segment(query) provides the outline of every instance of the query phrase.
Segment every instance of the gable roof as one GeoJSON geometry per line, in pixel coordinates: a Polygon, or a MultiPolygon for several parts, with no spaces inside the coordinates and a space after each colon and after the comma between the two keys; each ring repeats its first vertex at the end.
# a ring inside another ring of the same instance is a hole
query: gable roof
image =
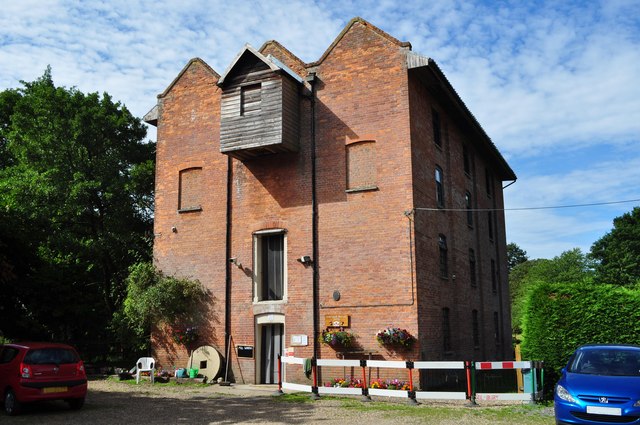
{"type": "Polygon", "coordinates": [[[288,66],[294,70],[297,74],[303,77],[306,72],[306,63],[299,58],[276,40],[269,40],[262,45],[258,50],[261,54],[268,56],[264,51],[278,52],[280,53],[284,63],[289,64],[288,66]]]}
{"type": "Polygon", "coordinates": [[[183,75],[192,64],[199,64],[203,66],[209,73],[216,78],[220,77],[218,73],[212,68],[203,60],[201,58],[195,57],[190,60],[182,69],[179,73],[169,85],[162,93],[157,96],[158,98],[162,98],[166,96],[177,82],[178,82],[183,75]]]}
{"type": "Polygon", "coordinates": [[[364,19],[359,17],[355,17],[350,21],[323,54],[317,61],[307,64],[308,67],[316,66],[322,63],[324,60],[350,30],[355,24],[360,24],[379,35],[388,41],[400,47],[411,49],[411,43],[401,41],[392,36],[364,19]]]}
{"type": "Polygon", "coordinates": [[[465,104],[440,68],[434,60],[428,57],[410,51],[406,53],[407,70],[415,69],[431,81],[435,82],[443,91],[448,102],[453,105],[456,111],[461,114],[469,125],[480,137],[489,151],[491,155],[500,167],[502,180],[516,180],[517,178],[514,172],[475,117],[465,104]]]}
{"type": "Polygon", "coordinates": [[[282,71],[297,81],[301,83],[302,81],[301,77],[280,61],[271,55],[265,56],[250,45],[249,44],[245,44],[244,48],[240,51],[219,79],[217,85],[222,86],[225,84],[225,80],[233,70],[244,55],[251,54],[261,61],[270,69],[275,72],[282,71]]]}

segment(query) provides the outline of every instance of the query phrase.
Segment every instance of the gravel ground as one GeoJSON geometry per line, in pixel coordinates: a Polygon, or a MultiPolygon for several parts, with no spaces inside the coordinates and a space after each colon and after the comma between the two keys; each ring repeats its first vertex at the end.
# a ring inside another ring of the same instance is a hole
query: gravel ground
{"type": "Polygon", "coordinates": [[[93,425],[120,424],[227,424],[236,423],[293,424],[320,423],[330,425],[373,423],[391,424],[484,425],[520,423],[535,424],[553,424],[553,409],[545,408],[530,410],[517,406],[517,420],[504,414],[497,415],[501,407],[480,407],[470,408],[459,404],[437,403],[423,404],[406,409],[396,410],[406,403],[391,402],[367,404],[355,402],[356,408],[346,408],[341,400],[324,398],[316,402],[299,403],[278,401],[273,398],[275,387],[253,386],[248,385],[225,387],[214,385],[205,387],[182,385],[184,386],[151,385],[147,382],[137,385],[105,380],[92,380],[89,384],[89,392],[84,407],[78,411],[70,411],[65,402],[50,402],[28,406],[22,415],[15,417],[0,416],[0,424],[89,424],[93,425]],[[446,407],[446,409],[431,409],[435,406],[446,407]]]}

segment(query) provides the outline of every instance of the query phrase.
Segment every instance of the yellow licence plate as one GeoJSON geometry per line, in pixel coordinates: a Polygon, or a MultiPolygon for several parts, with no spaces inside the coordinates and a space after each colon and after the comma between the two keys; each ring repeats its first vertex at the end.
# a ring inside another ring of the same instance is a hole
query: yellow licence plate
{"type": "Polygon", "coordinates": [[[64,392],[68,391],[68,387],[46,387],[48,388],[43,388],[43,393],[47,394],[52,393],[57,393],[64,392]]]}

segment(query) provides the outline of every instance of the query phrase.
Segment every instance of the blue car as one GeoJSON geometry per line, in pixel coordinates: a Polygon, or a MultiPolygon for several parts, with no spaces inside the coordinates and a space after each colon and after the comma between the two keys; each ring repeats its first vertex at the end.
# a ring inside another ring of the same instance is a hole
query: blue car
{"type": "Polygon", "coordinates": [[[640,346],[628,345],[586,345],[578,348],[569,360],[566,368],[562,369],[562,375],[556,386],[554,394],[556,424],[577,424],[600,425],[617,423],[630,424],[640,424],[640,346]]]}

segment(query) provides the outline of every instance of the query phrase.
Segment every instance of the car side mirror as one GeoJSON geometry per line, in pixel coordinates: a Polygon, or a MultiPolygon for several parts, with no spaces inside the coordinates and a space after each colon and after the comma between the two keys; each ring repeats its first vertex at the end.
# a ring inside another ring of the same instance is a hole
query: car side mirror
{"type": "Polygon", "coordinates": [[[561,374],[564,375],[566,373],[566,369],[564,366],[561,370],[561,374]]]}

